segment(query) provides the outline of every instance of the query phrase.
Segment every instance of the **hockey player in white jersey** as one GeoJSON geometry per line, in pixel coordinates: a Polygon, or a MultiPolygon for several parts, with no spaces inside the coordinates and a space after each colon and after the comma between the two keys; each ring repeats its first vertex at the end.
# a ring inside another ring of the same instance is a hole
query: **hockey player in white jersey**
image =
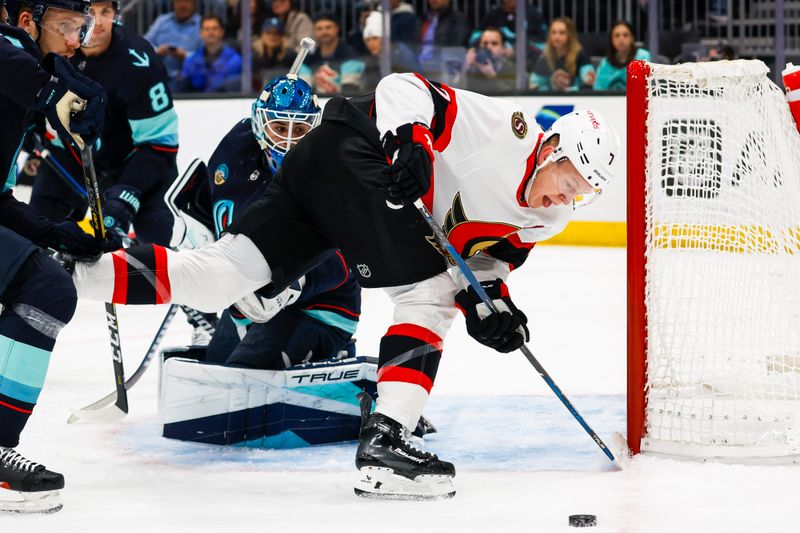
{"type": "Polygon", "coordinates": [[[504,281],[512,270],[522,265],[534,244],[563,230],[575,207],[592,201],[613,179],[620,148],[615,133],[599,113],[590,110],[576,111],[560,119],[545,133],[519,104],[447,87],[414,74],[398,74],[382,79],[374,96],[330,99],[324,110],[322,122],[289,153],[264,196],[254,202],[230,228],[230,233],[209,247],[188,252],[175,252],[153,245],[118,251],[93,265],[78,265],[74,274],[80,297],[138,304],[172,301],[203,309],[218,309],[238,300],[242,311],[257,316],[261,298],[276,296],[294,280],[338,248],[363,287],[384,287],[395,306],[393,323],[382,338],[379,357],[377,406],[363,425],[355,463],[363,475],[355,488],[359,495],[383,498],[439,498],[453,496],[454,466],[412,446],[406,436],[418,420],[434,382],[446,334],[458,308],[465,314],[468,333],[478,341],[501,352],[512,352],[528,339],[527,317],[514,305],[504,281]],[[426,223],[411,203],[421,198],[493,300],[500,313],[489,314],[460,272],[452,271],[426,223]],[[141,270],[146,264],[156,275],[141,270]]]}

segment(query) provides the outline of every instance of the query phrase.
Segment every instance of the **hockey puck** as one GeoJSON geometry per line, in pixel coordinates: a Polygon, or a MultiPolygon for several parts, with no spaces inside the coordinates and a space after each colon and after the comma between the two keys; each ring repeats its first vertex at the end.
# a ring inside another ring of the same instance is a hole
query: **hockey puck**
{"type": "Polygon", "coordinates": [[[591,527],[596,526],[597,522],[596,515],[584,514],[577,515],[569,515],[569,526],[576,527],[591,527]]]}

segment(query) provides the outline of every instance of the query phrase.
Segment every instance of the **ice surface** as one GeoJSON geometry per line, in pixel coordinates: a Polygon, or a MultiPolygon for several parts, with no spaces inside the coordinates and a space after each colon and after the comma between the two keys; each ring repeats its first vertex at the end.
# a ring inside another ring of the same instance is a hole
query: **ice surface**
{"type": "MultiPolygon", "coordinates": [[[[748,467],[685,463],[645,457],[636,458],[628,470],[617,473],[520,354],[501,356],[470,341],[459,318],[448,337],[439,374],[426,414],[441,431],[428,440],[428,447],[457,464],[456,498],[439,502],[379,502],[357,498],[351,488],[356,478],[352,444],[284,451],[223,448],[161,439],[156,412],[157,365],[130,391],[131,415],[112,426],[67,426],[68,412],[111,392],[113,377],[102,303],[84,302],[59,339],[43,394],[19,448],[22,453],[65,474],[64,509],[53,516],[0,517],[0,533],[67,532],[202,532],[245,531],[282,532],[569,532],[569,514],[596,514],[599,520],[594,532],[797,532],[793,515],[800,478],[798,467],[748,467]]],[[[511,296],[528,315],[533,337],[530,348],[603,439],[625,429],[625,250],[581,248],[536,247],[526,265],[510,277],[511,296]]],[[[167,307],[119,307],[124,356],[129,373],[138,363],[167,307]]],[[[374,355],[391,316],[391,307],[381,291],[367,291],[358,335],[359,352],[374,355]]],[[[164,346],[186,344],[192,331],[179,313],[165,339],[164,346]]]]}

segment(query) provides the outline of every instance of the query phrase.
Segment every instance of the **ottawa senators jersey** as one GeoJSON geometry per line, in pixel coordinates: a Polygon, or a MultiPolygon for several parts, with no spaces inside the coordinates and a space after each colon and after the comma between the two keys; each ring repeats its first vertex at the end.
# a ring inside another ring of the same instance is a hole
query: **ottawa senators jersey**
{"type": "Polygon", "coordinates": [[[450,241],[463,257],[471,257],[482,250],[514,267],[521,263],[534,243],[547,239],[561,232],[571,217],[572,208],[568,206],[552,206],[548,208],[530,208],[524,198],[526,188],[533,174],[537,154],[543,138],[543,131],[531,116],[519,104],[453,88],[426,79],[417,74],[394,74],[383,79],[377,87],[375,98],[376,124],[381,136],[403,124],[416,122],[428,125],[433,135],[434,164],[431,188],[422,200],[446,232],[450,241]]]}

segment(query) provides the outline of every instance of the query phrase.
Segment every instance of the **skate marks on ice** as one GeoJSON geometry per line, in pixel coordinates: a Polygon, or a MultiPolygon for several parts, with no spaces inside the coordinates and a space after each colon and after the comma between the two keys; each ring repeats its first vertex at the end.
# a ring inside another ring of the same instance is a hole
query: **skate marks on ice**
{"type": "MultiPolygon", "coordinates": [[[[456,465],[457,472],[474,471],[500,471],[531,472],[555,470],[608,472],[614,468],[558,400],[551,396],[491,396],[473,397],[457,395],[434,397],[429,402],[424,414],[438,427],[438,433],[425,437],[421,447],[456,465]]],[[[278,471],[345,471],[357,476],[354,464],[356,442],[306,448],[274,450],[219,446],[163,439],[157,416],[133,418],[114,431],[115,446],[146,462],[220,469],[278,471]]],[[[622,431],[625,426],[625,396],[577,396],[572,400],[602,437],[610,439],[613,431],[622,431]]]]}

